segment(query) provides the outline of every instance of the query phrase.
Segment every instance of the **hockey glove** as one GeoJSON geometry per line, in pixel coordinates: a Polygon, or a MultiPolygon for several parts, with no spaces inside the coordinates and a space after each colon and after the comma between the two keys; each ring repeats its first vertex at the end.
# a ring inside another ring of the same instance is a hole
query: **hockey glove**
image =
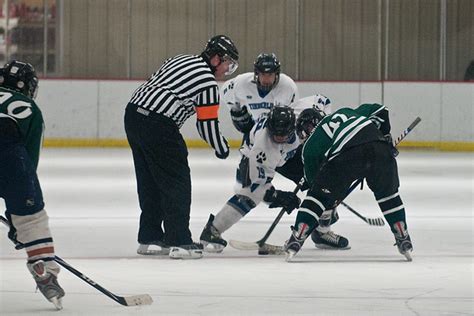
{"type": "Polygon", "coordinates": [[[239,109],[231,109],[230,113],[234,127],[240,132],[245,133],[243,134],[250,132],[250,131],[254,125],[254,122],[252,117],[245,106],[244,106],[239,109]]]}
{"type": "Polygon", "coordinates": [[[399,152],[395,146],[394,146],[391,134],[387,134],[383,136],[385,140],[391,147],[391,152],[393,157],[397,157],[399,153],[399,152]]]}
{"type": "Polygon", "coordinates": [[[249,158],[245,156],[243,156],[239,164],[238,171],[238,179],[242,184],[243,188],[247,187],[251,185],[250,173],[249,168],[249,158]]]}
{"type": "Polygon", "coordinates": [[[223,136],[222,138],[224,147],[224,151],[220,153],[216,150],[215,153],[216,157],[220,159],[226,159],[229,155],[230,152],[229,147],[227,141],[223,136]]]}
{"type": "Polygon", "coordinates": [[[301,202],[297,195],[293,192],[277,190],[273,187],[272,187],[266,191],[264,197],[264,201],[268,203],[270,208],[274,208],[283,207],[289,215],[294,209],[298,208],[301,202]]]}

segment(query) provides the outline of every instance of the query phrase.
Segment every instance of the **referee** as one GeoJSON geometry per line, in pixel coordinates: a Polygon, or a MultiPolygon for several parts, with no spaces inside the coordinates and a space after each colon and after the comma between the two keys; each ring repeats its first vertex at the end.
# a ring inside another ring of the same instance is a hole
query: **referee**
{"type": "Polygon", "coordinates": [[[230,38],[224,35],[211,37],[201,55],[178,55],[165,61],[157,71],[134,92],[126,108],[124,120],[127,137],[132,151],[136,175],[138,196],[141,212],[138,236],[138,254],[147,255],[168,255],[172,258],[183,259],[196,259],[202,257],[202,245],[193,242],[189,228],[191,199],[191,182],[187,147],[179,130],[191,115],[197,114],[196,126],[200,135],[215,151],[215,156],[224,160],[229,154],[229,148],[226,140],[221,134],[218,121],[219,90],[216,80],[233,73],[238,66],[238,50],[230,38]]]}

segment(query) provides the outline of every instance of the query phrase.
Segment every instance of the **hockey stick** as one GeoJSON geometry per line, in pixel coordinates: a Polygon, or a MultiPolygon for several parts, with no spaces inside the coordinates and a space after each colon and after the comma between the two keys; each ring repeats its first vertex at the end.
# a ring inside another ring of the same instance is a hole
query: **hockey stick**
{"type": "MultiPolygon", "coordinates": [[[[229,243],[233,248],[241,250],[259,250],[258,255],[276,254],[276,255],[284,253],[283,248],[284,247],[267,244],[265,243],[281,219],[286,210],[285,208],[282,208],[277,216],[263,237],[259,240],[255,242],[246,242],[234,240],[229,240],[229,243]]],[[[304,178],[303,177],[293,191],[293,193],[297,194],[304,182],[304,178]]]]}
{"type": "MultiPolygon", "coordinates": [[[[88,277],[73,267],[61,258],[57,256],[53,259],[59,264],[82,280],[98,290],[107,296],[120,304],[125,306],[146,305],[150,305],[153,301],[150,295],[146,294],[130,296],[126,297],[116,295],[104,288],[88,277]]],[[[0,221],[8,227],[10,227],[10,223],[4,216],[0,215],[0,221]]],[[[15,244],[17,249],[23,249],[23,244],[17,241],[12,240],[15,244]]]]}
{"type": "Polygon", "coordinates": [[[341,201],[340,205],[341,204],[365,222],[372,226],[384,226],[385,224],[384,220],[382,217],[374,218],[369,218],[364,216],[359,213],[349,205],[342,201],[341,201]]]}
{"type": "MultiPolygon", "coordinates": [[[[384,218],[380,217],[376,218],[369,218],[362,215],[350,206],[341,200],[338,204],[341,204],[354,214],[370,225],[375,226],[384,226],[385,222],[384,223],[384,218]]],[[[414,129],[419,122],[421,122],[421,118],[417,117],[401,134],[393,144],[395,147],[414,129]]],[[[348,190],[346,197],[358,186],[363,182],[363,179],[359,179],[351,185],[351,186],[348,190]]]]}

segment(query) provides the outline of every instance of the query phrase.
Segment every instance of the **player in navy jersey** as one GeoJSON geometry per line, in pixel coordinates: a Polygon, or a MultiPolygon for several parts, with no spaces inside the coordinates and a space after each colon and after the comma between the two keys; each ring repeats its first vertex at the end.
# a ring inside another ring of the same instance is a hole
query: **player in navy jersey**
{"type": "Polygon", "coordinates": [[[38,79],[35,71],[31,64],[13,60],[0,69],[0,197],[5,200],[6,208],[6,216],[10,222],[10,228],[9,237],[16,243],[21,243],[28,254],[27,266],[37,284],[41,293],[59,309],[62,308],[61,299],[65,293],[58,283],[57,278],[60,268],[54,260],[55,255],[53,239],[49,228],[48,217],[45,211],[42,193],[36,172],[44,129],[44,124],[41,112],[34,100],[38,90],[38,79]]]}

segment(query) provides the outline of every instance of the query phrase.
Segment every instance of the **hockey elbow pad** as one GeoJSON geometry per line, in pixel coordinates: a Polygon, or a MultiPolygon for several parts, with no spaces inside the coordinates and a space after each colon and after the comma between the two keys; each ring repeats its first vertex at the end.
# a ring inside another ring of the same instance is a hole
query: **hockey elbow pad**
{"type": "Polygon", "coordinates": [[[250,132],[250,131],[254,125],[254,122],[252,117],[245,106],[241,107],[243,108],[237,110],[232,108],[230,112],[232,120],[234,126],[239,132],[246,133],[250,132]]]}

